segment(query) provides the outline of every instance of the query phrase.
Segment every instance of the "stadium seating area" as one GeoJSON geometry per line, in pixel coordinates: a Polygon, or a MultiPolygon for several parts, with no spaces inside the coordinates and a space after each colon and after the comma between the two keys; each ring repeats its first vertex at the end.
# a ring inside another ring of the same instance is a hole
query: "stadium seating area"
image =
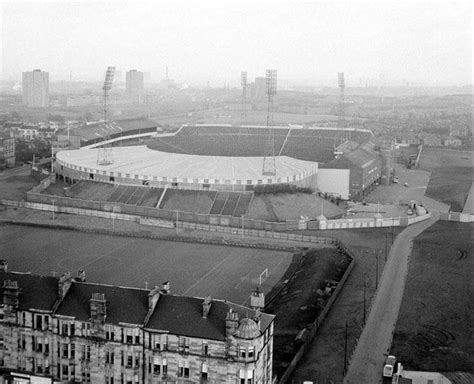
{"type": "Polygon", "coordinates": [[[246,214],[253,197],[253,193],[249,192],[222,192],[198,190],[169,189],[137,186],[117,185],[88,181],[82,181],[72,186],[68,191],[67,196],[84,200],[111,202],[156,208],[159,201],[160,203],[159,209],[175,210],[205,214],[228,215],[239,217],[246,214]]]}
{"type": "Polygon", "coordinates": [[[247,212],[249,206],[252,199],[253,193],[226,192],[218,192],[213,205],[210,211],[210,214],[221,215],[226,215],[239,217],[243,215],[247,212]]]}
{"type": "Polygon", "coordinates": [[[175,136],[163,137],[150,140],[148,146],[152,149],[166,152],[183,153],[198,155],[225,156],[262,156],[267,155],[272,133],[275,140],[275,154],[284,155],[302,160],[321,162],[328,162],[334,158],[333,153],[335,147],[350,136],[351,140],[361,143],[368,141],[371,135],[367,132],[355,131],[350,132],[337,130],[317,129],[298,129],[276,128],[269,130],[261,128],[222,126],[183,126],[175,136]]]}
{"type": "Polygon", "coordinates": [[[71,197],[84,200],[99,201],[105,201],[136,205],[150,207],[156,207],[156,205],[163,192],[163,188],[157,188],[130,186],[116,185],[87,181],[81,181],[69,189],[68,194],[71,197]]]}

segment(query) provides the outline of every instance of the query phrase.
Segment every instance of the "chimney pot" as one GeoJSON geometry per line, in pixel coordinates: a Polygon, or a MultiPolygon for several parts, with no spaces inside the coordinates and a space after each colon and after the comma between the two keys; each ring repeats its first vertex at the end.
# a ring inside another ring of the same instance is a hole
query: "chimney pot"
{"type": "Polygon", "coordinates": [[[212,300],[211,296],[207,296],[203,301],[202,304],[202,316],[205,320],[209,314],[212,302],[212,300]]]}
{"type": "Polygon", "coordinates": [[[8,263],[5,259],[1,259],[0,262],[0,271],[7,272],[8,270],[8,263]]]}

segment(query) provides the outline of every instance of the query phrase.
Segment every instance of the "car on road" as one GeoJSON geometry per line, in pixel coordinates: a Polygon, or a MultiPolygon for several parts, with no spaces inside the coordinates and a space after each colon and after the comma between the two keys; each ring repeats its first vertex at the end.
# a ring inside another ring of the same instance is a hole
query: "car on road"
{"type": "Polygon", "coordinates": [[[387,356],[383,370],[383,377],[392,377],[394,372],[394,367],[396,363],[396,357],[392,355],[388,355],[390,356],[387,356]]]}

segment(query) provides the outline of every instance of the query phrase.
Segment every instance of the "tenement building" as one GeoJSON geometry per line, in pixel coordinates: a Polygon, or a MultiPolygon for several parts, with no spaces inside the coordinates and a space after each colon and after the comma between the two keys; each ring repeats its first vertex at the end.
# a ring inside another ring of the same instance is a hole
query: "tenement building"
{"type": "Polygon", "coordinates": [[[59,277],[49,277],[7,271],[7,263],[0,260],[0,292],[2,299],[0,310],[0,383],[102,383],[106,384],[165,383],[224,383],[251,384],[272,382],[273,316],[260,311],[264,303],[263,294],[256,292],[251,295],[252,309],[221,300],[171,295],[168,283],[150,290],[88,283],[82,270],[74,279],[69,272],[59,277]]]}

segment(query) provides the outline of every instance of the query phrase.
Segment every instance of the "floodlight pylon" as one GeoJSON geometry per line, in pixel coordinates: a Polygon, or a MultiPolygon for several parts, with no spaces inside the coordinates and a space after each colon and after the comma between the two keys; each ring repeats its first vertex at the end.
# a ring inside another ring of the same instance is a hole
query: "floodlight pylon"
{"type": "Polygon", "coordinates": [[[274,97],[277,92],[277,70],[273,69],[266,69],[266,83],[267,105],[267,124],[268,138],[267,147],[264,155],[263,166],[262,174],[266,176],[276,176],[275,146],[275,141],[274,130],[272,129],[273,123],[273,103],[274,97]]]}
{"type": "Polygon", "coordinates": [[[104,128],[106,132],[104,136],[104,144],[98,149],[98,154],[97,165],[109,165],[113,163],[113,157],[111,148],[107,142],[110,138],[108,120],[108,101],[109,93],[111,89],[115,73],[115,67],[109,66],[106,71],[104,83],[102,88],[103,92],[103,98],[104,106],[103,110],[104,122],[104,128]]]}

